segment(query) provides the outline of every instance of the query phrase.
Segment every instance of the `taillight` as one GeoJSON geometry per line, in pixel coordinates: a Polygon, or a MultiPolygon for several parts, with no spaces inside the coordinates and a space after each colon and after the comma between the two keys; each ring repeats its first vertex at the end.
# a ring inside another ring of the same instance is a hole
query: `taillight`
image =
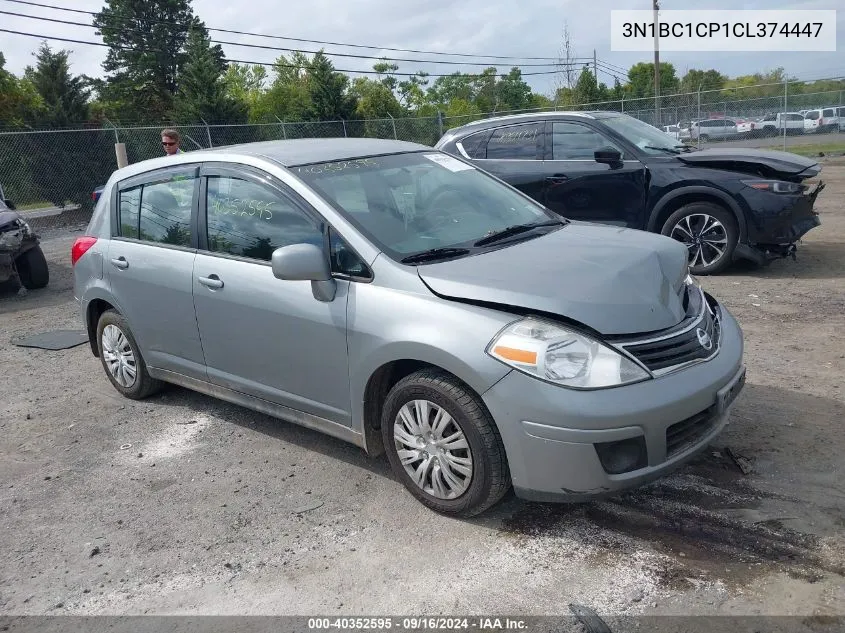
{"type": "Polygon", "coordinates": [[[71,262],[72,266],[97,242],[97,238],[89,236],[82,236],[77,238],[73,244],[71,251],[71,262]]]}

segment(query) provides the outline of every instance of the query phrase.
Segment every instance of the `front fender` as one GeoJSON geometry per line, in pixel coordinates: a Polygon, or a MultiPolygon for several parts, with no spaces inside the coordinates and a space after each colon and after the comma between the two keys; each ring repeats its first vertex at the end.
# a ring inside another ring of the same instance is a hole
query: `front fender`
{"type": "Polygon", "coordinates": [[[389,363],[405,360],[423,362],[443,369],[451,373],[481,395],[508,373],[511,369],[486,354],[485,349],[494,336],[506,325],[520,317],[505,312],[438,298],[430,293],[408,293],[368,284],[356,284],[349,302],[349,328],[348,341],[352,423],[354,430],[364,430],[364,397],[368,382],[378,369],[389,363]]]}
{"type": "Polygon", "coordinates": [[[683,196],[695,195],[716,198],[721,202],[732,212],[735,217],[739,231],[739,242],[745,242],[747,234],[747,224],[744,212],[737,201],[732,197],[730,193],[716,187],[700,185],[693,185],[679,187],[664,194],[653,207],[647,223],[647,230],[653,232],[659,232],[661,228],[658,223],[661,213],[674,201],[683,196]]]}

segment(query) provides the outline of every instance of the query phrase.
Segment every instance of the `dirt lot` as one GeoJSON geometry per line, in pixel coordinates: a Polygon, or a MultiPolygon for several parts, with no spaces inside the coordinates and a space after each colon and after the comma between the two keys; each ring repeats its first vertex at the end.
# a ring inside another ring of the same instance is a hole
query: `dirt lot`
{"type": "Polygon", "coordinates": [[[13,347],[13,336],[79,326],[73,300],[68,248],[78,232],[58,230],[44,234],[53,279],[48,288],[20,297],[8,289],[0,293],[0,615],[188,613],[193,614],[562,614],[573,601],[606,614],[798,614],[808,629],[845,613],[845,429],[845,166],[828,165],[822,173],[828,184],[819,201],[823,224],[799,247],[798,261],[781,260],[762,270],[743,265],[727,275],[702,280],[738,317],[747,338],[748,385],[735,406],[731,425],[706,455],[671,477],[616,499],[576,506],[528,504],[511,497],[489,514],[472,521],[449,520],[425,509],[402,489],[383,459],[370,460],[356,448],[308,430],[177,388],[139,404],[117,396],[87,346],[56,352],[13,347]],[[745,475],[727,453],[744,457],[752,470],[745,475]]]}

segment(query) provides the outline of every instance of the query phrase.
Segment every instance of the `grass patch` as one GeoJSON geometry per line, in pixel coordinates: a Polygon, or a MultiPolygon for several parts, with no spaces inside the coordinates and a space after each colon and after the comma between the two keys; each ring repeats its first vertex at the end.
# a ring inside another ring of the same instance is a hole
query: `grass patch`
{"type": "Polygon", "coordinates": [[[808,157],[818,157],[821,152],[827,155],[845,154],[845,141],[831,143],[807,145],[796,145],[791,147],[787,145],[786,151],[808,157]]]}

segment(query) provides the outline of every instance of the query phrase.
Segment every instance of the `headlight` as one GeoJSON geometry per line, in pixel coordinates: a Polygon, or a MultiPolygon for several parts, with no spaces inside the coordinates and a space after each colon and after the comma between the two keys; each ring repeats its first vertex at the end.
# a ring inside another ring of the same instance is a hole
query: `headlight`
{"type": "Polygon", "coordinates": [[[785,181],[773,180],[744,180],[741,182],[747,186],[757,189],[778,193],[800,193],[804,188],[802,184],[785,181]]]}
{"type": "Polygon", "coordinates": [[[554,323],[534,318],[526,318],[508,326],[492,340],[486,351],[493,357],[519,371],[549,382],[572,388],[592,389],[618,386],[650,378],[650,374],[641,367],[615,350],[592,338],[554,323]]]}

